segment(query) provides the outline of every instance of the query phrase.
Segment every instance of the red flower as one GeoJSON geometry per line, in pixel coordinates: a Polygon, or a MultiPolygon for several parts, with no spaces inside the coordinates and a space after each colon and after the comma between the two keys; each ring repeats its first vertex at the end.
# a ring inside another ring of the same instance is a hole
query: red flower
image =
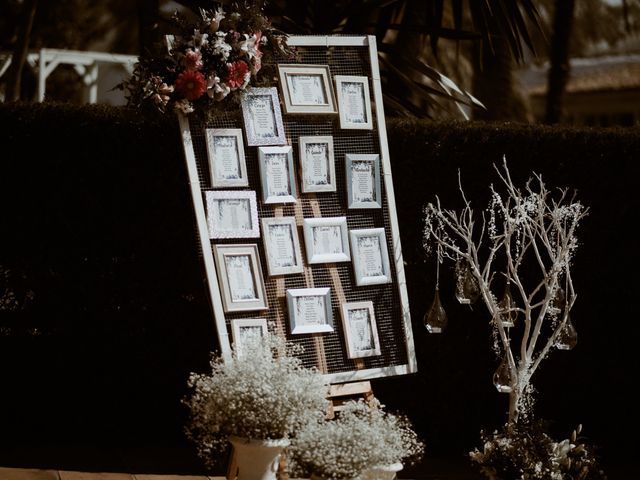
{"type": "Polygon", "coordinates": [[[204,75],[197,71],[192,71],[188,70],[181,73],[177,78],[175,84],[175,90],[184,96],[188,100],[192,101],[197,99],[205,93],[206,89],[206,81],[204,75]]]}
{"type": "Polygon", "coordinates": [[[239,60],[232,63],[227,63],[227,75],[223,81],[232,89],[243,88],[248,80],[249,75],[249,66],[243,61],[239,60]]]}

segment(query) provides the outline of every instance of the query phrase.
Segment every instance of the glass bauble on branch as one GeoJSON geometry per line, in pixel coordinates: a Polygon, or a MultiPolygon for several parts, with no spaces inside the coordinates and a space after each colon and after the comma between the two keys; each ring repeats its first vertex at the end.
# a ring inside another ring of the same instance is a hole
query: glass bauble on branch
{"type": "Polygon", "coordinates": [[[429,333],[442,333],[445,329],[448,323],[448,317],[441,303],[439,292],[439,288],[436,286],[434,298],[432,303],[423,320],[424,325],[429,333]]]}
{"type": "Polygon", "coordinates": [[[513,380],[511,372],[509,365],[508,353],[505,353],[502,359],[500,364],[495,372],[493,376],[493,382],[498,392],[503,393],[510,393],[512,390],[513,380]]]}
{"type": "Polygon", "coordinates": [[[500,318],[501,318],[503,326],[506,328],[514,327],[517,316],[517,307],[511,293],[510,284],[507,280],[502,298],[498,304],[500,318]]]}
{"type": "Polygon", "coordinates": [[[472,304],[477,301],[481,293],[477,281],[474,277],[468,262],[464,260],[458,260],[456,264],[456,297],[460,304],[472,304]]]}

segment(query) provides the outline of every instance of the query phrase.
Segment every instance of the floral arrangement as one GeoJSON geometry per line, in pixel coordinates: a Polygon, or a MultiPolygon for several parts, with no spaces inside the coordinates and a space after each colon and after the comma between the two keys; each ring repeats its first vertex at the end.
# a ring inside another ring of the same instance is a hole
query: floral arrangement
{"type": "Polygon", "coordinates": [[[309,423],[296,434],[289,449],[289,469],[295,477],[307,477],[311,475],[327,480],[344,480],[358,477],[370,468],[402,462],[409,464],[419,461],[424,451],[424,445],[413,430],[407,417],[386,412],[379,406],[370,406],[363,401],[351,401],[346,403],[343,410],[339,411],[335,419],[326,419],[322,421],[309,423]]]}
{"type": "MultiPolygon", "coordinates": [[[[177,34],[167,36],[165,42],[155,46],[153,50],[139,57],[131,77],[118,86],[124,90],[128,105],[138,107],[150,107],[161,112],[175,111],[184,114],[197,113],[203,115],[210,114],[213,109],[221,107],[225,100],[238,100],[239,95],[251,84],[267,86],[259,81],[258,75],[262,68],[266,56],[281,53],[285,55],[292,54],[286,43],[286,35],[272,28],[268,20],[254,2],[246,1],[236,3],[232,12],[225,11],[221,6],[213,9],[200,9],[200,17],[195,24],[188,22],[184,16],[176,12],[172,18],[177,34]]],[[[267,81],[274,75],[265,75],[267,81]]]]}
{"type": "Polygon", "coordinates": [[[211,372],[206,374],[191,373],[188,380],[190,393],[183,401],[189,412],[189,419],[186,429],[187,437],[196,444],[198,454],[209,467],[215,464],[215,453],[225,452],[229,446],[228,437],[232,435],[252,439],[276,440],[288,438],[305,424],[325,417],[329,404],[327,399],[328,385],[325,379],[316,369],[305,367],[295,355],[300,353],[300,347],[269,333],[263,342],[252,342],[243,346],[242,355],[237,355],[234,348],[231,359],[225,360],[221,355],[212,355],[211,372]]]}
{"type": "Polygon", "coordinates": [[[490,435],[480,432],[484,450],[476,449],[469,453],[472,462],[477,464],[481,473],[490,480],[510,480],[514,479],[531,480],[603,480],[607,478],[599,465],[593,448],[587,446],[585,441],[578,437],[581,431],[581,426],[572,432],[571,438],[556,443],[546,432],[542,421],[508,425],[490,435]]]}

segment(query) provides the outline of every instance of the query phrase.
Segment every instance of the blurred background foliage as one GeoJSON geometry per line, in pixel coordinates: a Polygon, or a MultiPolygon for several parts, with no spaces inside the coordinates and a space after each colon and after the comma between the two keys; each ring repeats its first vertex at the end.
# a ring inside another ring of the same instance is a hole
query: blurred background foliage
{"type": "MultiPolygon", "coordinates": [[[[387,116],[441,119],[530,120],[525,99],[514,80],[514,71],[526,65],[550,62],[546,122],[557,123],[562,106],[562,97],[568,74],[568,59],[614,48],[630,37],[637,37],[640,27],[640,0],[488,0],[479,2],[470,0],[302,0],[246,0],[259,3],[274,26],[290,34],[367,34],[376,35],[387,116]]],[[[83,0],[63,0],[56,2],[37,0],[4,0],[0,26],[0,50],[13,53],[17,59],[22,49],[34,50],[42,47],[102,51],[139,55],[169,30],[169,17],[176,10],[197,13],[200,7],[210,8],[220,3],[228,8],[233,1],[110,0],[102,2],[83,0]]],[[[7,100],[33,98],[34,76],[26,67],[17,93],[10,88],[16,69],[10,68],[0,80],[5,86],[7,100]]],[[[48,99],[69,99],[77,89],[70,68],[56,73],[48,87],[48,99]]]]}

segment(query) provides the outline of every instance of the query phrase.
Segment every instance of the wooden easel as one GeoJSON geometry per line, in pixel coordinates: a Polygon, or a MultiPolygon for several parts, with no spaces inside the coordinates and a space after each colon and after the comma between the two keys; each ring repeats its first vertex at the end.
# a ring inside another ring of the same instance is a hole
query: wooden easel
{"type": "Polygon", "coordinates": [[[377,408],[379,404],[378,400],[374,396],[370,381],[361,381],[331,385],[328,396],[330,403],[327,414],[327,419],[333,419],[337,413],[343,409],[346,402],[353,400],[363,399],[367,405],[373,408],[377,408]]]}

